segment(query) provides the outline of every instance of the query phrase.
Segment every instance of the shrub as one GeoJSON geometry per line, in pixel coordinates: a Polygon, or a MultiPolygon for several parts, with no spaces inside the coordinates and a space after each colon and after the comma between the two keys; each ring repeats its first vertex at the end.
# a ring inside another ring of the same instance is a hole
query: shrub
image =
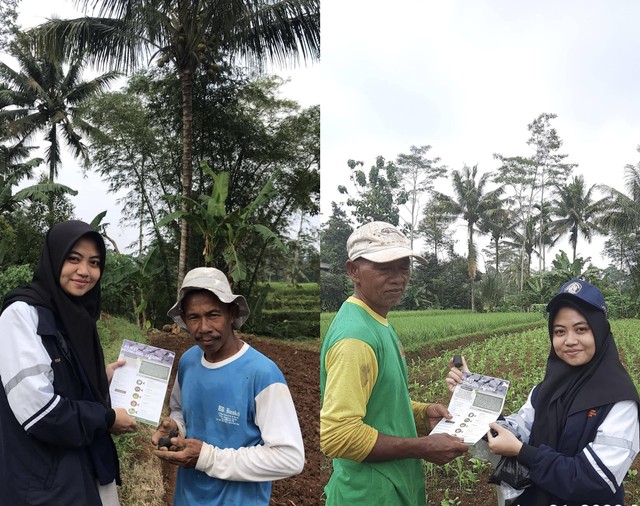
{"type": "Polygon", "coordinates": [[[4,298],[8,292],[31,281],[33,276],[33,271],[29,265],[12,265],[2,272],[0,272],[0,300],[4,300],[4,298]]]}
{"type": "Polygon", "coordinates": [[[320,296],[320,300],[321,310],[324,312],[333,312],[338,310],[343,302],[349,295],[347,276],[343,274],[335,274],[323,271],[321,273],[320,296]]]}
{"type": "Polygon", "coordinates": [[[605,297],[608,309],[608,317],[613,319],[624,318],[638,318],[640,315],[640,304],[636,301],[632,300],[628,295],[623,295],[615,293],[607,293],[605,297]]]}
{"type": "Polygon", "coordinates": [[[539,313],[546,314],[546,308],[547,304],[540,304],[536,303],[531,305],[531,312],[535,312],[539,313]]]}

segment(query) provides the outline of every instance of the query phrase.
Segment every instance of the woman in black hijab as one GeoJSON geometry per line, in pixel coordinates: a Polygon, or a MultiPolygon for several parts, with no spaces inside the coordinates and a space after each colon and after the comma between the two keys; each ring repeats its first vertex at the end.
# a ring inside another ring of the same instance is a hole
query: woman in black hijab
{"type": "Polygon", "coordinates": [[[96,327],[101,307],[100,282],[105,263],[105,245],[100,235],[84,222],[73,220],[54,225],[49,231],[31,283],[6,295],[0,320],[0,378],[3,388],[0,395],[0,495],[7,504],[42,505],[117,505],[118,460],[111,435],[135,430],[135,420],[122,409],[111,409],[107,384],[116,365],[106,367],[96,327]]]}
{"type": "MultiPolygon", "coordinates": [[[[639,399],[636,387],[621,363],[606,314],[606,305],[600,290],[583,280],[575,279],[566,283],[547,306],[551,346],[544,379],[532,391],[524,406],[517,413],[506,418],[509,425],[520,437],[499,424],[490,424],[497,433],[488,433],[488,445],[493,453],[516,458],[518,462],[528,468],[532,484],[512,503],[526,506],[605,504],[624,504],[623,480],[639,450],[640,442],[639,399]]],[[[452,368],[447,379],[449,387],[455,384],[458,371],[452,368]]]]}

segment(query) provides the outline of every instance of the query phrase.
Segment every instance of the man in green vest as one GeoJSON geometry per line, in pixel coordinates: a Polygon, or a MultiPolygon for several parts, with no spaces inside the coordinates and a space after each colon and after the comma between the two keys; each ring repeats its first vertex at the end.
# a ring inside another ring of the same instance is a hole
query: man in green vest
{"type": "Polygon", "coordinates": [[[411,257],[426,262],[411,250],[408,239],[393,225],[383,222],[370,222],[356,229],[347,241],[347,272],[354,285],[354,294],[345,301],[336,315],[322,343],[320,360],[322,397],[320,437],[321,450],[333,460],[333,473],[325,489],[327,506],[355,505],[424,506],[426,500],[422,459],[438,464],[445,464],[469,449],[460,439],[446,434],[427,435],[441,418],[452,418],[444,405],[413,402],[409,396],[407,371],[403,348],[395,331],[386,318],[390,309],[400,302],[409,279],[411,257]]]}

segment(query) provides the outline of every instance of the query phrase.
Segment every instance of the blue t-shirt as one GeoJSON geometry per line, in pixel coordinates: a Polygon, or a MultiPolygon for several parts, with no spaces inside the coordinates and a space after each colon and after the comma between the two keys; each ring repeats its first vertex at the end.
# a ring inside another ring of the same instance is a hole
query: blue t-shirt
{"type": "MultiPolygon", "coordinates": [[[[203,352],[197,345],[185,352],[180,361],[177,379],[181,388],[182,412],[187,429],[186,438],[195,438],[220,448],[238,448],[255,446],[263,443],[259,428],[255,423],[255,397],[272,383],[286,383],[282,373],[272,361],[251,347],[237,359],[218,367],[209,368],[202,364],[203,352]]],[[[215,505],[269,505],[271,482],[242,482],[217,479],[193,468],[179,468],[174,499],[174,506],[215,505]]]]}

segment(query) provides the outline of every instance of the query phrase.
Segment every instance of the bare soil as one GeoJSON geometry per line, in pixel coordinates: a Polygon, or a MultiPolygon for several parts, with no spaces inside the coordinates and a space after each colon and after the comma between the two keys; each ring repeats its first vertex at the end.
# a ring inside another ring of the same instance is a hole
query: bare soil
{"type": "MultiPolygon", "coordinates": [[[[252,335],[240,334],[243,340],[274,361],[281,369],[289,386],[299,419],[305,447],[306,462],[303,472],[297,476],[274,482],[270,504],[276,506],[312,506],[322,504],[322,493],[330,472],[323,463],[323,457],[319,449],[319,415],[320,403],[319,380],[319,353],[317,349],[308,349],[281,341],[257,337],[252,335]]],[[[152,332],[148,336],[150,345],[176,351],[176,364],[183,352],[196,344],[189,336],[183,333],[152,332]]],[[[165,476],[166,494],[165,501],[168,506],[173,504],[173,488],[175,483],[176,467],[163,463],[163,472],[165,476]]],[[[175,366],[167,394],[171,391],[177,368],[175,366]]]]}

